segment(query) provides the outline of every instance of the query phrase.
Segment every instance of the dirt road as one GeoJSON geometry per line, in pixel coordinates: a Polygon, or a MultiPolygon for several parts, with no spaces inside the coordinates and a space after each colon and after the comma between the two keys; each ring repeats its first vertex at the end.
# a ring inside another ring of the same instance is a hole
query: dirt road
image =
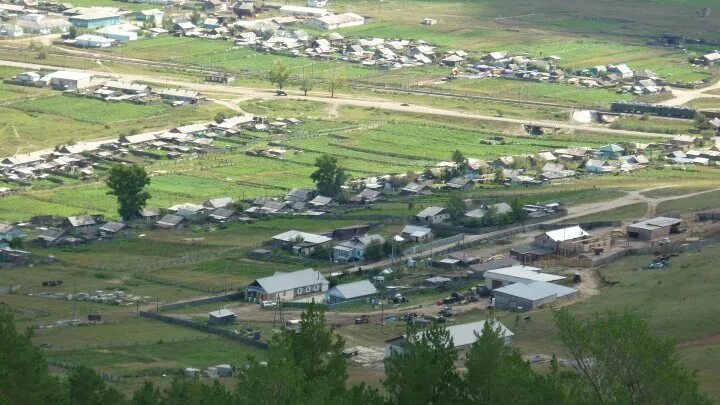
{"type": "Polygon", "coordinates": [[[718,105],[720,105],[720,95],[707,94],[708,91],[720,89],[720,81],[708,87],[697,89],[688,90],[676,89],[671,90],[674,98],[656,103],[662,105],[677,106],[684,105],[697,98],[718,98],[718,105]]]}
{"type": "MultiPolygon", "coordinates": [[[[413,114],[433,115],[451,118],[468,119],[495,122],[509,123],[521,125],[525,124],[569,130],[588,131],[600,134],[654,138],[671,138],[675,136],[661,133],[632,131],[595,126],[552,121],[522,119],[483,115],[450,110],[424,105],[404,105],[395,101],[389,101],[385,99],[339,95],[334,98],[316,95],[303,96],[298,92],[288,92],[286,99],[297,99],[314,101],[322,103],[330,103],[338,107],[347,106],[369,108],[413,114]]],[[[208,93],[226,94],[232,96],[241,96],[247,99],[275,99],[274,91],[265,89],[246,88],[206,83],[197,83],[157,76],[125,74],[121,76],[126,80],[152,82],[160,85],[181,87],[208,93]]],[[[74,70],[66,68],[30,63],[7,61],[0,61],[0,65],[19,67],[38,70],[43,69],[74,70]]],[[[107,72],[84,70],[99,77],[109,77],[107,72]]]]}

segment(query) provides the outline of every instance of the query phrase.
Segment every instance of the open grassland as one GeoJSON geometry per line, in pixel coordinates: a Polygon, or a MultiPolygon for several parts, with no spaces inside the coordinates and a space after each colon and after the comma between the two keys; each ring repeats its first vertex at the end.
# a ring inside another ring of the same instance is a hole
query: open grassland
{"type": "MultiPolygon", "coordinates": [[[[221,364],[243,365],[247,363],[247,357],[251,355],[259,359],[264,358],[266,351],[221,337],[209,336],[189,336],[182,338],[170,334],[163,336],[158,333],[159,337],[156,341],[124,346],[116,346],[105,348],[69,350],[64,351],[56,350],[47,351],[48,357],[73,364],[82,364],[116,376],[129,375],[133,376],[146,374],[155,375],[165,370],[175,373],[186,367],[204,368],[221,364]]],[[[156,325],[147,325],[152,330],[156,325]]]]}
{"type": "Polygon", "coordinates": [[[497,78],[490,79],[470,80],[456,80],[449,83],[446,87],[466,93],[521,100],[541,101],[557,103],[563,105],[594,106],[598,107],[609,108],[610,103],[616,101],[625,101],[633,99],[633,95],[619,94],[610,89],[593,89],[565,84],[543,83],[535,83],[517,80],[497,78]]]}
{"type": "Polygon", "coordinates": [[[686,134],[695,129],[694,122],[689,120],[671,119],[656,117],[626,116],[622,116],[609,126],[612,128],[635,131],[674,134],[686,134]]]}
{"type": "Polygon", "coordinates": [[[657,208],[657,213],[659,214],[671,212],[678,212],[698,211],[720,207],[720,191],[714,191],[691,197],[668,201],[660,203],[657,208]]]}
{"type": "Polygon", "coordinates": [[[713,110],[717,111],[720,107],[720,98],[714,97],[701,97],[703,98],[698,98],[690,101],[687,105],[694,108],[705,110],[713,110]]]}
{"type": "Polygon", "coordinates": [[[61,95],[44,89],[43,96],[25,100],[0,104],[0,115],[3,119],[0,123],[0,156],[29,152],[52,147],[61,144],[87,140],[113,138],[131,131],[148,131],[169,128],[197,121],[209,121],[219,112],[229,113],[226,108],[214,104],[177,108],[172,108],[164,105],[141,106],[128,103],[107,103],[102,101],[61,95]]]}
{"type": "Polygon", "coordinates": [[[609,210],[596,213],[573,218],[563,221],[566,223],[584,223],[600,221],[628,220],[642,218],[645,214],[648,207],[647,203],[641,202],[624,206],[609,210]]]}

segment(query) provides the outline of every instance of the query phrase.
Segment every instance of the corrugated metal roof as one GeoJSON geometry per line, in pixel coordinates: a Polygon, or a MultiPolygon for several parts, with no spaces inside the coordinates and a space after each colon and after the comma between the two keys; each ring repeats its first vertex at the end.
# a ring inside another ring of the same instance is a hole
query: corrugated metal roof
{"type": "Polygon", "coordinates": [[[294,288],[304,287],[321,283],[326,284],[329,282],[317,271],[313,269],[306,269],[288,273],[277,273],[272,276],[258,279],[255,281],[266,293],[271,294],[296,289],[294,288]]]}
{"type": "Polygon", "coordinates": [[[360,281],[339,285],[334,287],[327,292],[327,295],[347,299],[351,299],[376,294],[377,290],[371,282],[367,280],[362,280],[360,281]]]}
{"type": "Polygon", "coordinates": [[[523,279],[530,282],[537,281],[544,281],[549,282],[563,279],[566,277],[544,273],[540,273],[538,268],[527,266],[518,265],[509,267],[491,270],[486,271],[484,274],[485,278],[494,278],[491,276],[504,276],[523,279]]]}
{"type": "Polygon", "coordinates": [[[313,234],[294,230],[292,230],[273,236],[272,239],[287,242],[293,242],[302,238],[302,242],[316,244],[320,244],[328,242],[332,240],[332,238],[327,237],[320,235],[313,234]]]}
{"type": "MultiPolygon", "coordinates": [[[[452,339],[455,347],[465,346],[474,343],[482,333],[483,327],[487,321],[484,320],[465,324],[451,326],[446,328],[452,339]]],[[[500,333],[501,337],[509,337],[515,335],[500,322],[495,322],[495,327],[500,329],[500,333]]],[[[423,333],[426,332],[420,332],[419,335],[423,333]]]]}
{"type": "Polygon", "coordinates": [[[540,281],[536,281],[528,284],[520,283],[515,283],[504,287],[498,288],[493,291],[496,293],[502,293],[531,301],[535,301],[554,295],[559,298],[576,293],[578,290],[568,287],[552,283],[540,281]]]}

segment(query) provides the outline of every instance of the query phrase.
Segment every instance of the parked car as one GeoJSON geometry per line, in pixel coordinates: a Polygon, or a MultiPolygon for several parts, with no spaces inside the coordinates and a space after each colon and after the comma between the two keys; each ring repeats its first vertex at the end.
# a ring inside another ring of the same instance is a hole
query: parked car
{"type": "Polygon", "coordinates": [[[275,308],[277,305],[278,304],[274,301],[262,301],[261,304],[261,308],[265,309],[270,308],[275,308]]]}

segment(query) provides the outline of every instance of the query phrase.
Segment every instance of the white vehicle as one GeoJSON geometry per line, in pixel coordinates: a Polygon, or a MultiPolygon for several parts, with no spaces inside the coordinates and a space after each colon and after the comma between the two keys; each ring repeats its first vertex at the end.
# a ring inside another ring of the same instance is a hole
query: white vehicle
{"type": "Polygon", "coordinates": [[[265,309],[268,308],[273,308],[277,306],[277,303],[274,301],[261,301],[261,308],[265,309]]]}

